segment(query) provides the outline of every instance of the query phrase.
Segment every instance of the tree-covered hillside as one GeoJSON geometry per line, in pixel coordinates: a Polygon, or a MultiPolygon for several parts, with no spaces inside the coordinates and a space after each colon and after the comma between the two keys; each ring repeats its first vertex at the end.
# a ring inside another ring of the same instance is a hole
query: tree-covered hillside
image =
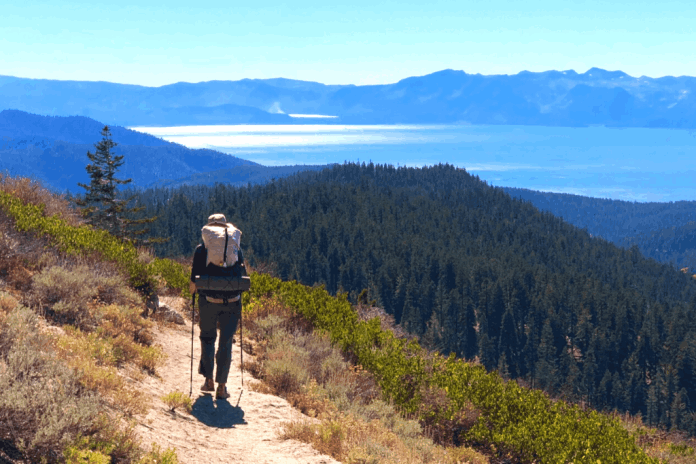
{"type": "Polygon", "coordinates": [[[222,212],[243,231],[242,243],[248,260],[274,263],[279,277],[324,285],[331,292],[348,291],[354,299],[363,288],[402,325],[432,347],[468,358],[478,357],[485,366],[556,394],[600,408],[641,413],[648,423],[696,432],[696,324],[694,303],[696,281],[668,265],[644,258],[636,247],[626,250],[590,234],[480,181],[463,170],[443,165],[420,169],[348,164],[315,173],[305,173],[262,186],[238,188],[225,186],[151,190],[141,193],[136,201],[148,207],[143,214],[160,216],[151,233],[171,239],[156,250],[163,255],[189,255],[199,241],[200,229],[211,212],[222,212]]]}
{"type": "Polygon", "coordinates": [[[678,269],[689,267],[691,271],[696,272],[696,201],[691,201],[642,203],[586,197],[577,195],[535,191],[526,189],[503,187],[503,190],[513,197],[528,201],[541,210],[549,212],[580,228],[586,228],[589,233],[595,236],[600,236],[626,249],[635,244],[643,255],[661,262],[673,264],[678,269]]]}

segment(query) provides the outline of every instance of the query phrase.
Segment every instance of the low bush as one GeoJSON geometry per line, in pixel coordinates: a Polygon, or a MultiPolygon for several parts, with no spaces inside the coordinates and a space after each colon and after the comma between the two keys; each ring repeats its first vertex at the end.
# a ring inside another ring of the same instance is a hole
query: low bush
{"type": "Polygon", "coordinates": [[[138,464],[178,464],[178,459],[175,450],[168,448],[163,451],[157,443],[152,443],[152,447],[150,452],[149,452],[138,461],[137,460],[138,464]]]}
{"type": "Polygon", "coordinates": [[[151,330],[153,326],[153,322],[142,317],[140,309],[134,306],[128,306],[114,304],[100,307],[100,315],[101,321],[99,330],[111,337],[115,338],[124,336],[142,345],[147,346],[151,345],[153,341],[153,336],[151,330]]]}
{"type": "Polygon", "coordinates": [[[169,407],[172,412],[177,408],[181,408],[190,413],[192,410],[192,402],[191,398],[183,393],[178,391],[175,391],[165,395],[161,398],[164,403],[169,407]]]}
{"type": "Polygon", "coordinates": [[[29,237],[30,234],[17,232],[11,226],[11,219],[0,209],[0,279],[9,289],[13,288],[22,292],[29,291],[34,264],[42,260],[44,256],[51,255],[45,250],[46,241],[29,237]]]}
{"type": "Polygon", "coordinates": [[[73,368],[81,384],[90,391],[97,392],[109,401],[125,414],[130,415],[146,413],[150,403],[148,397],[136,390],[131,389],[117,370],[117,366],[129,361],[133,362],[142,367],[153,370],[161,358],[160,350],[153,347],[144,347],[122,337],[116,338],[104,337],[102,332],[85,333],[76,328],[65,327],[65,335],[57,337],[54,342],[54,349],[57,355],[68,365],[73,368]],[[138,355],[139,350],[156,353],[144,361],[138,355]],[[126,351],[119,346],[119,340],[127,347],[126,351]]]}
{"type": "Polygon", "coordinates": [[[645,449],[647,454],[665,464],[696,464],[696,438],[687,436],[684,432],[674,430],[668,431],[646,426],[643,422],[640,415],[634,416],[624,413],[614,412],[612,415],[628,430],[633,432],[636,437],[639,444],[645,449]]]}
{"type": "Polygon", "coordinates": [[[118,304],[123,305],[136,305],[140,303],[140,298],[132,291],[118,274],[106,275],[100,273],[92,267],[85,265],[80,265],[69,268],[61,265],[53,265],[43,269],[32,278],[32,288],[29,298],[31,304],[43,310],[49,310],[49,314],[59,322],[71,324],[83,328],[95,328],[100,322],[101,314],[94,308],[98,305],[118,304]]]}
{"type": "MultiPolygon", "coordinates": [[[[111,402],[115,409],[126,414],[144,413],[147,409],[147,397],[129,388],[114,367],[95,363],[95,359],[100,359],[105,365],[115,361],[105,340],[85,340],[79,330],[67,328],[65,335],[50,335],[40,329],[38,319],[34,312],[17,304],[0,321],[0,438],[9,440],[32,462],[117,462],[135,462],[142,454],[133,427],[124,427],[121,421],[110,416],[107,402],[111,402]]],[[[169,450],[148,455],[165,457],[173,455],[169,450]]],[[[0,301],[9,300],[8,295],[0,293],[0,301]]]]}
{"type": "Polygon", "coordinates": [[[39,334],[38,325],[35,314],[26,308],[18,307],[7,316],[0,330],[0,358],[3,364],[3,373],[0,377],[0,436],[9,437],[27,457],[36,461],[44,458],[51,462],[60,460],[63,449],[77,436],[95,434],[98,429],[98,420],[104,408],[101,400],[91,392],[84,389],[73,372],[48,353],[45,342],[39,334]]]}
{"type": "Polygon", "coordinates": [[[111,464],[111,458],[99,451],[85,449],[81,449],[71,446],[64,452],[64,456],[66,464],[111,464]]]}
{"type": "MultiPolygon", "coordinates": [[[[17,307],[18,303],[17,299],[13,297],[13,296],[9,294],[4,292],[0,292],[0,318],[1,318],[9,313],[17,307]]],[[[0,323],[2,323],[2,320],[0,320],[0,323]]]]}

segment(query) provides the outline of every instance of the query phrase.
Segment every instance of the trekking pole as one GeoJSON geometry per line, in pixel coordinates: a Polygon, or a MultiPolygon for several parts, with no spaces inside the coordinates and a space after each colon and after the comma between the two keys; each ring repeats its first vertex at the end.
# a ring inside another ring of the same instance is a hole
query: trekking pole
{"type": "Polygon", "coordinates": [[[191,344],[191,358],[190,381],[190,390],[189,397],[193,396],[192,395],[192,389],[193,359],[193,354],[194,332],[195,310],[195,303],[196,293],[194,290],[192,297],[192,321],[191,344]]]}
{"type": "Polygon", "coordinates": [[[239,407],[239,406],[243,392],[243,351],[242,347],[243,343],[243,311],[241,307],[241,300],[240,302],[240,361],[241,383],[242,387],[235,407],[239,407]]]}
{"type": "Polygon", "coordinates": [[[243,347],[243,309],[241,306],[241,300],[240,303],[240,362],[241,380],[242,390],[243,388],[243,350],[242,345],[243,347]]]}

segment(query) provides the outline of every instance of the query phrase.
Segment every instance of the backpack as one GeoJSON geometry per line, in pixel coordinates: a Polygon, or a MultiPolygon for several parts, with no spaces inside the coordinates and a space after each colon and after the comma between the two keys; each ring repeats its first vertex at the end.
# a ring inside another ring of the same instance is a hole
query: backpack
{"type": "Polygon", "coordinates": [[[241,292],[250,290],[250,279],[247,275],[246,270],[239,260],[241,231],[235,228],[232,224],[212,223],[203,227],[202,232],[203,245],[206,250],[206,275],[196,276],[196,287],[199,294],[213,298],[227,299],[237,297],[241,292]]]}
{"type": "Polygon", "coordinates": [[[238,252],[240,248],[241,231],[230,224],[225,224],[217,223],[208,224],[202,228],[202,236],[203,244],[207,251],[207,258],[206,265],[213,264],[217,266],[225,268],[234,265],[238,258],[238,252]]]}

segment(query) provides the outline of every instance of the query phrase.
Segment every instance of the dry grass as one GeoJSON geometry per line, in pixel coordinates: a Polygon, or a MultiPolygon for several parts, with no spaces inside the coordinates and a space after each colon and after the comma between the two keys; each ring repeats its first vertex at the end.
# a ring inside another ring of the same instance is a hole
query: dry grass
{"type": "Polygon", "coordinates": [[[62,196],[57,195],[44,187],[38,181],[23,177],[16,178],[7,176],[0,173],[0,190],[11,194],[21,199],[26,203],[41,204],[45,205],[45,214],[48,216],[57,215],[71,225],[78,225],[84,223],[78,211],[71,207],[70,203],[62,196]]]}
{"type": "Polygon", "coordinates": [[[466,448],[446,448],[433,445],[432,441],[424,437],[403,437],[391,430],[380,420],[367,421],[350,413],[332,418],[327,418],[318,423],[303,421],[287,423],[283,431],[282,438],[295,439],[309,443],[319,451],[347,463],[421,464],[419,463],[464,463],[481,464],[489,462],[487,458],[476,451],[466,448]]]}
{"type": "Polygon", "coordinates": [[[299,421],[287,424],[282,433],[282,437],[297,439],[311,444],[320,451],[346,463],[488,463],[488,458],[471,449],[437,446],[417,421],[404,418],[394,407],[380,399],[381,393],[373,377],[358,366],[351,365],[338,350],[332,347],[328,337],[313,332],[310,324],[274,299],[252,300],[247,307],[249,314],[244,320],[245,333],[251,340],[244,345],[257,356],[255,362],[247,366],[254,376],[263,381],[256,389],[284,397],[295,407],[314,420],[299,421]]]}
{"type": "Polygon", "coordinates": [[[140,297],[126,285],[125,279],[113,270],[103,266],[99,267],[81,263],[60,263],[46,266],[32,277],[31,291],[27,295],[28,303],[59,323],[75,325],[84,329],[93,329],[101,323],[101,315],[98,306],[114,304],[135,306],[141,303],[140,297]]]}
{"type": "Polygon", "coordinates": [[[669,432],[650,427],[644,425],[640,416],[632,416],[628,414],[624,414],[614,413],[614,417],[620,421],[625,429],[632,433],[636,434],[638,443],[646,452],[650,456],[658,459],[667,464],[696,464],[696,438],[692,437],[690,438],[685,434],[681,432],[669,432]]]}
{"type": "Polygon", "coordinates": [[[418,337],[406,331],[399,325],[395,321],[394,317],[386,312],[381,308],[375,306],[363,304],[358,304],[355,308],[359,318],[359,320],[364,321],[370,320],[376,317],[379,318],[382,329],[391,331],[396,337],[406,339],[408,340],[417,339],[418,337]]]}
{"type": "Polygon", "coordinates": [[[10,439],[31,462],[59,462],[63,460],[62,451],[81,435],[98,441],[111,440],[111,451],[113,456],[135,456],[130,452],[135,448],[105,415],[106,408],[101,398],[83,387],[73,371],[58,359],[51,349],[51,343],[45,333],[41,333],[36,315],[32,311],[17,305],[4,319],[0,331],[0,357],[3,373],[0,377],[0,437],[10,439]]]}
{"type": "Polygon", "coordinates": [[[0,279],[10,288],[22,292],[27,292],[31,286],[31,279],[36,268],[36,264],[42,260],[47,242],[43,239],[35,237],[27,233],[19,233],[12,228],[10,219],[0,210],[0,279]]]}
{"type": "Polygon", "coordinates": [[[146,412],[149,406],[149,400],[145,395],[128,387],[117,369],[132,365],[152,375],[163,358],[161,349],[150,346],[153,340],[151,330],[153,323],[141,317],[141,298],[127,286],[125,279],[112,268],[99,262],[79,261],[63,261],[55,258],[44,260],[43,268],[33,275],[31,291],[25,299],[40,313],[46,315],[48,319],[63,326],[63,334],[54,338],[53,348],[58,356],[77,373],[81,384],[89,390],[97,392],[109,401],[113,407],[129,416],[146,412]]]}

